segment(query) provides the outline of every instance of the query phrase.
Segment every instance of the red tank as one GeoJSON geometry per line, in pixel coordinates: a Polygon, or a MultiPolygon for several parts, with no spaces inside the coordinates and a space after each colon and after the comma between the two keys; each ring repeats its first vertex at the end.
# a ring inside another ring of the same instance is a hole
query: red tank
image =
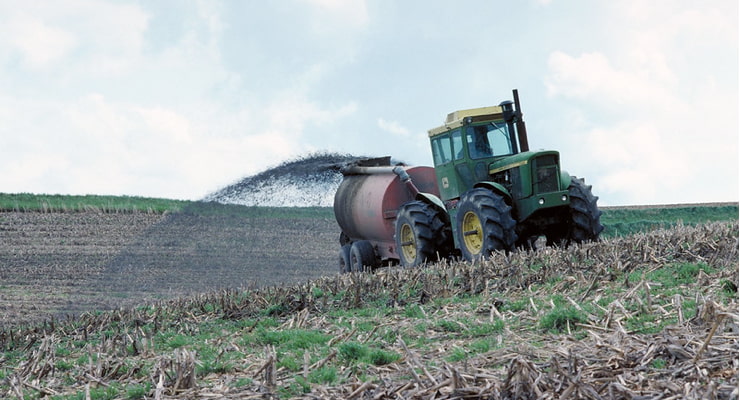
{"type": "MultiPolygon", "coordinates": [[[[344,177],[335,195],[334,204],[334,214],[343,233],[353,242],[364,240],[371,242],[378,257],[382,261],[399,259],[394,242],[395,220],[398,210],[402,204],[415,199],[415,195],[393,170],[392,166],[379,166],[367,167],[354,165],[343,169],[344,177]]],[[[429,193],[439,196],[434,168],[425,166],[402,166],[419,192],[429,193]]]]}

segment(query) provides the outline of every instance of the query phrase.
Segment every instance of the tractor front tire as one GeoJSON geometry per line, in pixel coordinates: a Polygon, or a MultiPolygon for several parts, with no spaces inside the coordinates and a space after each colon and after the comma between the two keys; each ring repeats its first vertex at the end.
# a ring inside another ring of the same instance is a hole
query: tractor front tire
{"type": "Polygon", "coordinates": [[[442,213],[427,203],[420,201],[413,201],[403,204],[400,208],[395,221],[395,242],[401,265],[405,267],[415,267],[425,263],[437,261],[441,257],[446,257],[451,247],[451,240],[450,228],[445,222],[442,213]]]}
{"type": "Polygon", "coordinates": [[[509,251],[514,248],[517,238],[515,230],[516,223],[511,214],[511,207],[504,201],[503,197],[485,188],[474,188],[464,193],[459,201],[456,224],[458,240],[463,257],[469,261],[485,259],[494,251],[509,251]]]}
{"type": "Polygon", "coordinates": [[[602,213],[597,206],[598,197],[592,194],[592,186],[585,184],[584,179],[571,176],[571,183],[569,187],[571,223],[569,237],[569,242],[581,243],[591,241],[597,241],[604,228],[600,221],[600,217],[602,213]]]}

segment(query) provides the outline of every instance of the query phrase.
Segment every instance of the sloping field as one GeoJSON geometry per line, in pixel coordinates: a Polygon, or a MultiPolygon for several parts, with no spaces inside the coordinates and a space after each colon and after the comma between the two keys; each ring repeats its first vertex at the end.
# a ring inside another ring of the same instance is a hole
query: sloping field
{"type": "Polygon", "coordinates": [[[336,273],[336,248],[338,229],[333,219],[312,217],[317,211],[302,209],[274,217],[269,210],[209,205],[205,211],[197,204],[173,214],[80,212],[0,212],[0,327],[41,321],[53,316],[57,319],[84,311],[104,310],[223,288],[254,287],[295,283],[336,273]]]}
{"type": "Polygon", "coordinates": [[[619,399],[738,398],[738,221],[677,227],[565,249],[549,249],[496,256],[482,264],[446,263],[414,270],[387,269],[374,274],[335,275],[335,227],[322,225],[321,218],[288,217],[283,227],[271,217],[253,215],[239,223],[234,215],[213,214],[221,230],[189,232],[187,241],[151,232],[180,232],[198,225],[191,220],[184,224],[164,216],[81,214],[73,222],[92,230],[107,226],[96,234],[77,233],[78,241],[63,235],[55,220],[33,234],[9,223],[16,218],[41,218],[45,215],[3,214],[3,235],[26,237],[28,250],[19,256],[34,280],[62,279],[54,286],[67,284],[69,293],[87,289],[93,299],[110,299],[111,294],[131,303],[198,290],[198,294],[105,313],[86,314],[70,320],[28,327],[11,326],[0,333],[0,394],[6,397],[195,399],[200,398],[362,398],[619,399]],[[227,258],[190,278],[180,270],[181,279],[170,284],[166,271],[198,258],[221,241],[224,249],[235,246],[233,235],[245,235],[256,247],[238,260],[267,258],[281,248],[285,265],[306,266],[302,273],[283,276],[280,268],[254,268],[254,283],[233,280],[246,274],[227,258]],[[119,218],[134,237],[114,241],[119,248],[91,251],[75,261],[88,260],[88,280],[77,284],[72,266],[52,265],[38,273],[30,267],[48,255],[79,254],[104,233],[112,236],[116,223],[107,225],[85,219],[119,218]],[[232,286],[255,286],[270,279],[305,281],[313,274],[326,276],[303,284],[242,290],[208,290],[206,283],[219,282],[232,286]],[[160,257],[174,255],[167,267],[137,270],[136,266],[148,259],[144,249],[151,244],[160,257]],[[312,267],[324,263],[326,272],[312,267]],[[314,247],[326,241],[327,248],[314,247]]]}
{"type": "MultiPolygon", "coordinates": [[[[337,271],[338,228],[329,208],[269,208],[234,206],[195,202],[187,204],[177,212],[165,213],[130,212],[112,205],[107,213],[98,208],[78,208],[74,211],[36,212],[0,211],[0,327],[39,322],[53,317],[57,320],[85,311],[104,310],[224,288],[249,288],[297,283],[321,277],[334,275],[337,271]]],[[[681,220],[694,224],[704,221],[735,219],[738,204],[685,207],[672,212],[658,208],[627,212],[621,209],[607,209],[601,219],[606,226],[604,236],[671,227],[681,220]]]]}
{"type": "Polygon", "coordinates": [[[142,213],[118,214],[107,214],[96,212],[45,213],[37,212],[2,212],[0,216],[0,326],[20,323],[37,322],[55,315],[97,309],[111,309],[117,307],[121,300],[120,296],[107,292],[100,284],[100,278],[111,259],[154,224],[163,219],[162,215],[142,213]]]}

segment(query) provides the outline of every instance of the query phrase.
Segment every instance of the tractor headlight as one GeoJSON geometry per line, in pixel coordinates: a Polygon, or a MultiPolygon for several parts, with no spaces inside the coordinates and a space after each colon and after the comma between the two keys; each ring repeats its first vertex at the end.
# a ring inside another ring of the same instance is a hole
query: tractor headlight
{"type": "Polygon", "coordinates": [[[562,195],[561,199],[563,202],[567,201],[567,195],[562,195]]]}
{"type": "Polygon", "coordinates": [[[544,198],[540,198],[538,202],[540,205],[544,205],[545,204],[545,200],[544,198]]]}

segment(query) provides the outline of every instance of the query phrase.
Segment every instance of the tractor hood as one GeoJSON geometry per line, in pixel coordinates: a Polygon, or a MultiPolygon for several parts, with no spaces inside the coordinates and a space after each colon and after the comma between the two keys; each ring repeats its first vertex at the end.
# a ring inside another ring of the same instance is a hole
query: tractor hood
{"type": "Polygon", "coordinates": [[[554,155],[557,161],[559,158],[559,152],[554,150],[541,150],[537,151],[528,151],[504,157],[494,161],[489,164],[489,174],[492,175],[509,169],[527,165],[535,158],[546,155],[554,155]]]}
{"type": "Polygon", "coordinates": [[[559,152],[554,150],[541,150],[537,151],[527,151],[495,160],[489,164],[489,175],[496,181],[502,183],[511,179],[519,180],[519,185],[515,185],[513,196],[520,199],[527,198],[536,194],[566,190],[570,179],[563,180],[563,173],[560,168],[559,152]]]}

